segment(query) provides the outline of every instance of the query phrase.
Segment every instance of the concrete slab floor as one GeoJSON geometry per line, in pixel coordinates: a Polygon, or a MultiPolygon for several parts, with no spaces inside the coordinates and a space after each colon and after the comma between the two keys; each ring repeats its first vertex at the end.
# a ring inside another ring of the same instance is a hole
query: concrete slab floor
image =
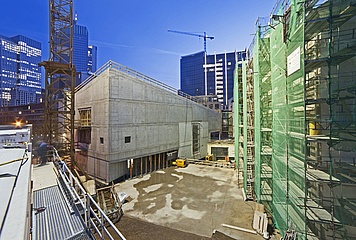
{"type": "Polygon", "coordinates": [[[129,216],[138,218],[150,222],[182,231],[188,232],[207,237],[211,237],[214,230],[217,230],[227,235],[236,239],[263,239],[262,236],[257,235],[223,227],[222,224],[226,224],[248,229],[252,230],[252,223],[255,203],[243,201],[242,191],[238,187],[238,181],[236,171],[232,169],[211,167],[191,164],[184,168],[177,168],[173,167],[157,171],[139,178],[128,180],[116,186],[116,190],[120,192],[125,192],[129,197],[130,201],[123,205],[124,214],[129,216]]]}
{"type": "Polygon", "coordinates": [[[33,180],[33,191],[56,185],[57,185],[57,176],[55,175],[53,162],[47,162],[45,165],[35,164],[32,165],[33,169],[33,174],[32,172],[33,180]]]}

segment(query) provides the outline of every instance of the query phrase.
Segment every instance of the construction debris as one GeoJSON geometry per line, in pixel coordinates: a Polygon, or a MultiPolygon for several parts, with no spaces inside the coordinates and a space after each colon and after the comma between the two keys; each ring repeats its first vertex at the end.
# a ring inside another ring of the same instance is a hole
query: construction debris
{"type": "Polygon", "coordinates": [[[121,192],[121,193],[116,192],[115,188],[115,184],[110,186],[104,187],[96,190],[97,203],[98,203],[100,207],[104,212],[110,219],[114,223],[120,220],[120,219],[123,214],[122,205],[125,201],[127,197],[126,193],[121,192]]]}

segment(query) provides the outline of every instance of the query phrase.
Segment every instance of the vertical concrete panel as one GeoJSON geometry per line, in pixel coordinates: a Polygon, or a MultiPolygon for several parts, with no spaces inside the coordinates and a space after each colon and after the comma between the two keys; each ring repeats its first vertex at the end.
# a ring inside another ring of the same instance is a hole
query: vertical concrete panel
{"type": "Polygon", "coordinates": [[[120,162],[112,163],[109,166],[109,181],[113,180],[118,178],[118,176],[121,177],[128,176],[129,174],[129,170],[127,162],[127,161],[128,160],[120,162]]]}
{"type": "Polygon", "coordinates": [[[145,126],[135,126],[135,138],[136,148],[140,150],[141,149],[146,149],[148,146],[148,140],[147,131],[145,126]]]}
{"type": "Polygon", "coordinates": [[[181,157],[190,157],[193,155],[192,152],[192,124],[190,123],[181,122],[183,123],[179,123],[179,145],[178,156],[181,157]]]}
{"type": "Polygon", "coordinates": [[[198,125],[200,125],[200,151],[199,149],[200,154],[199,158],[205,157],[207,154],[207,147],[209,139],[208,122],[202,122],[198,125]]]}
{"type": "Polygon", "coordinates": [[[146,120],[145,116],[141,116],[144,115],[141,113],[145,113],[145,110],[147,105],[143,102],[137,102],[136,104],[135,102],[133,109],[132,108],[133,114],[133,116],[136,116],[131,120],[133,120],[132,123],[135,124],[143,124],[147,121],[146,120]]]}

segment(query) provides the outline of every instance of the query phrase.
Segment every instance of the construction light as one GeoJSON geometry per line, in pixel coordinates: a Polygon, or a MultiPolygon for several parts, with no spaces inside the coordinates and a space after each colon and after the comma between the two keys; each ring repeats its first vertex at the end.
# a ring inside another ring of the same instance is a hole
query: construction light
{"type": "Polygon", "coordinates": [[[20,128],[22,124],[21,121],[16,120],[15,125],[16,128],[20,128]]]}

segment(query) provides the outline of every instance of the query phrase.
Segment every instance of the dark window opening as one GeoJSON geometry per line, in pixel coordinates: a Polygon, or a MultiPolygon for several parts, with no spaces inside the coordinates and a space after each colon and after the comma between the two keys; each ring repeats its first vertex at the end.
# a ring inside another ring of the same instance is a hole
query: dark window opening
{"type": "Polygon", "coordinates": [[[83,143],[90,144],[91,142],[91,128],[80,128],[82,129],[78,129],[78,142],[83,143]]]}
{"type": "Polygon", "coordinates": [[[211,147],[211,152],[213,155],[215,159],[213,160],[224,160],[228,155],[228,148],[226,147],[211,147]]]}
{"type": "Polygon", "coordinates": [[[192,127],[193,127],[192,132],[193,140],[192,138],[193,142],[192,140],[193,146],[193,154],[198,154],[200,150],[200,140],[199,142],[200,137],[200,133],[199,124],[193,124],[192,127]]]}
{"type": "Polygon", "coordinates": [[[104,138],[102,137],[100,137],[100,144],[104,144],[104,138]]]}
{"type": "Polygon", "coordinates": [[[131,136],[126,136],[125,139],[125,143],[130,143],[131,141],[131,136]]]}

